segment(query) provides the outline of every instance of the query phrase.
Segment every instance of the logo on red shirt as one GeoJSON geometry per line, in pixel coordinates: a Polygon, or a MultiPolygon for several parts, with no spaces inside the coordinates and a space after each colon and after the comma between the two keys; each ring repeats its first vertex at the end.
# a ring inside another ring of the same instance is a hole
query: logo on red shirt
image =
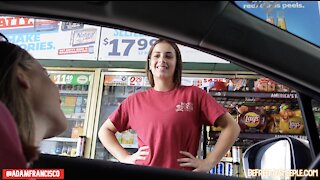
{"type": "Polygon", "coordinates": [[[182,112],[186,111],[191,112],[193,111],[193,103],[189,102],[185,103],[186,102],[181,102],[181,103],[176,105],[176,112],[182,112]]]}

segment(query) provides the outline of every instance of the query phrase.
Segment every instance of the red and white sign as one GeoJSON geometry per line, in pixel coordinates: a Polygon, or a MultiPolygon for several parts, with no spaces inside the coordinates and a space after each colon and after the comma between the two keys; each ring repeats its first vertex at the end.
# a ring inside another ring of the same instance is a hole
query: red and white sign
{"type": "Polygon", "coordinates": [[[25,17],[0,17],[0,29],[5,28],[11,28],[24,27],[28,27],[26,26],[32,27],[34,26],[34,22],[33,19],[25,17]]]}
{"type": "Polygon", "coordinates": [[[128,81],[128,85],[131,86],[143,86],[144,84],[143,78],[145,77],[139,76],[129,76],[128,81]]]}
{"type": "Polygon", "coordinates": [[[31,179],[29,178],[36,179],[64,179],[64,169],[3,169],[2,172],[2,179],[31,179]]]}
{"type": "Polygon", "coordinates": [[[18,45],[29,52],[33,56],[37,59],[60,59],[65,60],[69,59],[74,60],[92,60],[96,61],[98,58],[98,52],[101,28],[100,26],[96,26],[78,23],[42,19],[38,19],[23,17],[0,16],[0,32],[6,36],[11,43],[18,45]]]}

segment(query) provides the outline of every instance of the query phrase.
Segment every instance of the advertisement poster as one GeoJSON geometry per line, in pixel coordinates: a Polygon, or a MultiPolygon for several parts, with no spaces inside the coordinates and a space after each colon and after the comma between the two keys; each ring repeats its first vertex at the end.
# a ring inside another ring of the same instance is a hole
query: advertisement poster
{"type": "Polygon", "coordinates": [[[224,84],[226,85],[227,79],[225,78],[209,78],[191,77],[182,77],[182,79],[181,84],[185,86],[196,86],[200,88],[208,88],[210,90],[219,84],[219,83],[224,84]]]}
{"type": "Polygon", "coordinates": [[[101,27],[70,22],[65,22],[52,20],[36,19],[24,17],[18,17],[0,16],[0,32],[4,34],[8,38],[10,42],[18,45],[25,49],[37,59],[50,59],[85,60],[97,60],[101,27]]]}
{"type": "Polygon", "coordinates": [[[119,76],[106,75],[104,78],[104,85],[107,86],[150,86],[149,82],[148,81],[147,77],[143,76],[127,76],[123,75],[119,76]]]}
{"type": "MultiPolygon", "coordinates": [[[[126,31],[78,23],[41,19],[36,19],[25,17],[20,17],[0,16],[0,32],[2,33],[8,38],[10,42],[18,45],[25,49],[33,56],[37,59],[71,60],[116,61],[146,61],[148,52],[151,46],[157,39],[156,38],[140,34],[126,31]]],[[[214,63],[230,63],[222,59],[182,45],[178,45],[181,52],[183,62],[214,63]]]]}
{"type": "MultiPolygon", "coordinates": [[[[121,30],[106,28],[102,28],[101,35],[99,54],[98,61],[146,61],[148,52],[151,46],[157,39],[157,38],[152,37],[136,33],[121,30]]],[[[180,45],[178,45],[182,55],[182,62],[196,62],[219,63],[230,63],[222,59],[202,52],[197,50],[180,45]]]]}
{"type": "Polygon", "coordinates": [[[319,12],[320,4],[318,1],[236,1],[236,3],[239,7],[248,12],[282,29],[292,33],[320,47],[320,38],[319,34],[320,30],[320,10],[319,12]]]}

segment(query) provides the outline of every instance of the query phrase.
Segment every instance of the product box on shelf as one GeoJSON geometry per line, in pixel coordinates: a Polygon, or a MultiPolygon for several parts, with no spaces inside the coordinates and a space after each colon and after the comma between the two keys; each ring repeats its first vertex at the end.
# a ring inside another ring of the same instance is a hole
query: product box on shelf
{"type": "Polygon", "coordinates": [[[299,109],[295,110],[290,109],[289,105],[283,104],[280,107],[279,115],[280,115],[279,131],[280,133],[289,134],[303,134],[304,132],[304,123],[302,117],[301,112],[299,109]]]}
{"type": "Polygon", "coordinates": [[[247,81],[249,80],[245,79],[233,78],[235,79],[230,79],[226,80],[228,81],[227,85],[228,89],[228,91],[247,91],[250,89],[247,86],[247,81]]]}
{"type": "Polygon", "coordinates": [[[237,108],[238,112],[239,112],[238,119],[239,126],[241,127],[241,132],[252,133],[259,133],[286,134],[299,135],[304,134],[304,125],[300,109],[290,109],[288,105],[283,104],[279,107],[275,106],[241,106],[237,108]]]}
{"type": "Polygon", "coordinates": [[[291,92],[291,89],[284,85],[278,83],[268,78],[259,78],[261,79],[257,79],[254,83],[254,91],[261,92],[291,92]]]}
{"type": "Polygon", "coordinates": [[[237,108],[237,109],[239,113],[238,118],[238,123],[241,129],[241,132],[260,133],[263,133],[267,123],[266,120],[266,113],[263,107],[259,106],[241,106],[237,108]]]}

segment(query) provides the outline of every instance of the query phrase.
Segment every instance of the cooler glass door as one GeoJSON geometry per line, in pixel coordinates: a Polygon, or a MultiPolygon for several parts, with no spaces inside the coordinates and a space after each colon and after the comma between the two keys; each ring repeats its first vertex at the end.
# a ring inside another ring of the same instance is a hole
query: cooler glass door
{"type": "MultiPolygon", "coordinates": [[[[91,151],[93,152],[91,158],[112,161],[117,161],[106,149],[102,144],[97,136],[98,131],[102,125],[109,116],[120,104],[120,103],[130,95],[136,92],[143,91],[149,88],[149,83],[146,82],[146,78],[144,74],[132,74],[128,75],[124,73],[116,72],[106,72],[102,74],[101,78],[100,93],[101,99],[98,106],[98,108],[100,104],[100,113],[98,118],[98,122],[95,127],[94,137],[93,141],[96,142],[91,151]]],[[[116,136],[120,144],[130,153],[136,152],[138,147],[137,136],[134,130],[131,129],[123,132],[117,132],[116,136]]]]}
{"type": "Polygon", "coordinates": [[[44,140],[40,143],[40,149],[41,153],[68,156],[83,156],[83,149],[85,137],[85,133],[84,128],[88,118],[88,114],[89,100],[92,87],[93,72],[83,72],[75,71],[77,72],[65,71],[49,71],[50,79],[58,86],[60,94],[61,102],[61,107],[66,117],[68,122],[68,126],[66,130],[58,136],[44,140]]]}

